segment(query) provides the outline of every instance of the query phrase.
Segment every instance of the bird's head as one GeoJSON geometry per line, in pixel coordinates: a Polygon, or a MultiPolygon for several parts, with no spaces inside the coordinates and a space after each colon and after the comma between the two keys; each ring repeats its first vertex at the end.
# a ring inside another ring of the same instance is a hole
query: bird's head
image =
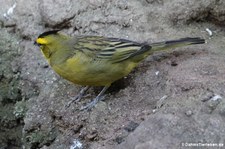
{"type": "Polygon", "coordinates": [[[69,37],[63,34],[59,33],[59,30],[51,30],[53,31],[48,31],[43,33],[39,35],[37,39],[35,40],[34,44],[39,46],[42,52],[46,58],[50,58],[51,54],[55,52],[62,47],[63,41],[64,41],[69,38],[69,37]]]}
{"type": "Polygon", "coordinates": [[[35,40],[34,44],[40,46],[44,46],[52,44],[57,43],[57,39],[59,43],[59,41],[61,34],[57,33],[60,31],[58,30],[51,30],[53,31],[48,31],[43,33],[39,35],[37,39],[35,40]]]}

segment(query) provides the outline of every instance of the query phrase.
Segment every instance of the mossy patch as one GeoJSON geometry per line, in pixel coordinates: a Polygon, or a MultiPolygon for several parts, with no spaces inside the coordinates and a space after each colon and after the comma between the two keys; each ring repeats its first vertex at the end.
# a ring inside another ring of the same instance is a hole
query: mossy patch
{"type": "Polygon", "coordinates": [[[17,117],[13,112],[15,108],[14,109],[14,104],[17,102],[22,100],[22,97],[21,92],[19,88],[19,78],[20,74],[18,70],[17,69],[13,69],[12,62],[20,55],[19,48],[18,39],[15,35],[11,34],[10,34],[6,31],[2,29],[0,31],[1,36],[0,37],[0,127],[0,144],[1,144],[0,148],[21,148],[22,144],[21,140],[23,123],[20,118],[22,117],[17,117]]]}

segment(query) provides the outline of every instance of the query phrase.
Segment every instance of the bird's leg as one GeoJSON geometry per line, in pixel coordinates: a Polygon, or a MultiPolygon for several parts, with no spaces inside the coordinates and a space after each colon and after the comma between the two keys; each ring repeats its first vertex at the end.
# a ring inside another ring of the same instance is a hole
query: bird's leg
{"type": "Polygon", "coordinates": [[[66,107],[69,107],[73,102],[77,102],[80,101],[80,100],[84,95],[86,91],[91,87],[89,86],[85,86],[85,87],[81,89],[78,95],[77,95],[71,100],[67,103],[66,107]]]}
{"type": "Polygon", "coordinates": [[[81,110],[89,110],[95,106],[98,102],[98,101],[102,100],[103,95],[105,92],[109,87],[110,86],[105,86],[102,90],[97,96],[97,97],[94,98],[93,101],[92,101],[86,105],[82,107],[81,106],[81,110]]]}

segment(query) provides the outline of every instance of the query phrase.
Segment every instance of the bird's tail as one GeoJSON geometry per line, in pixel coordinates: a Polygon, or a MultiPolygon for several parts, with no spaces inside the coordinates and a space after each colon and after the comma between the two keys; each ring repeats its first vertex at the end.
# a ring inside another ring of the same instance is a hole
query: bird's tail
{"type": "Polygon", "coordinates": [[[185,46],[189,45],[198,44],[204,44],[205,42],[205,40],[201,38],[197,37],[195,38],[191,38],[187,37],[189,38],[182,38],[177,40],[173,40],[162,42],[154,43],[150,44],[152,52],[155,51],[153,52],[157,51],[166,50],[168,48],[173,48],[185,46]]]}
{"type": "Polygon", "coordinates": [[[146,58],[148,56],[157,51],[163,51],[165,50],[174,48],[179,47],[191,45],[196,44],[204,44],[205,42],[205,40],[198,37],[194,38],[189,38],[190,37],[186,38],[182,38],[177,40],[173,40],[161,42],[154,43],[148,44],[144,44],[141,48],[130,55],[126,57],[121,60],[115,62],[120,62],[129,59],[131,59],[136,62],[139,62],[146,58]]]}
{"type": "Polygon", "coordinates": [[[205,42],[205,40],[198,37],[194,38],[189,38],[190,37],[186,38],[182,38],[177,40],[173,40],[162,42],[152,43],[144,46],[138,51],[130,56],[129,58],[133,58],[134,61],[139,62],[146,58],[148,56],[155,52],[160,51],[162,51],[178,47],[186,46],[190,45],[199,44],[204,44],[205,42]]]}

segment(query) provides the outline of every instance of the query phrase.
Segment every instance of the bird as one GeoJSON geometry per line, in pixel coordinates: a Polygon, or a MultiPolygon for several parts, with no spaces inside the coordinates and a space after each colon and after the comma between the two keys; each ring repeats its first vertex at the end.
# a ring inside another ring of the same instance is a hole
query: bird
{"type": "Polygon", "coordinates": [[[100,36],[79,35],[72,37],[60,32],[60,30],[50,30],[39,35],[35,40],[34,44],[39,46],[40,50],[51,67],[58,75],[67,80],[75,84],[84,86],[76,97],[67,104],[68,108],[72,102],[78,102],[85,94],[88,89],[93,86],[102,86],[103,88],[99,94],[89,103],[81,107],[81,110],[90,110],[102,99],[105,92],[111,85],[114,82],[126,76],[141,62],[147,57],[157,51],[162,51],[179,47],[198,44],[204,44],[205,40],[199,37],[189,37],[166,41],[151,43],[144,42],[142,43],[125,39],[100,36]]]}

